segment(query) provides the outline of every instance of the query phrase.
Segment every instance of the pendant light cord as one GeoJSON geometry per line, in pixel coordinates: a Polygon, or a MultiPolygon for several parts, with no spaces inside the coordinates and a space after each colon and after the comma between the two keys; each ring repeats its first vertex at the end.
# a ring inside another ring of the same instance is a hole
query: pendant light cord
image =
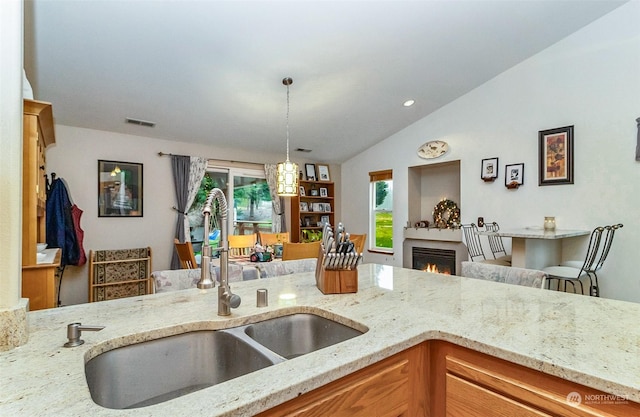
{"type": "Polygon", "coordinates": [[[289,88],[289,83],[286,84],[287,90],[287,100],[286,121],[286,160],[288,163],[289,159],[289,111],[290,107],[289,88]]]}

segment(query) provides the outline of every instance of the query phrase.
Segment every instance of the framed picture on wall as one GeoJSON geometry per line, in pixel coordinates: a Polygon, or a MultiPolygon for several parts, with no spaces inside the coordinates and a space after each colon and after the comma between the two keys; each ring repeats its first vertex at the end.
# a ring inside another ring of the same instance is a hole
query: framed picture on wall
{"type": "Polygon", "coordinates": [[[567,126],[559,128],[539,131],[539,186],[565,184],[573,184],[574,180],[573,176],[574,172],[573,165],[573,150],[574,126],[567,126]]]}
{"type": "Polygon", "coordinates": [[[508,188],[516,188],[524,183],[524,163],[517,164],[505,165],[505,186],[508,188]]]}
{"type": "Polygon", "coordinates": [[[491,182],[495,180],[498,176],[498,157],[494,158],[482,159],[481,170],[481,178],[487,182],[491,182]]]}
{"type": "Polygon", "coordinates": [[[139,163],[124,162],[116,161],[98,160],[98,217],[143,217],[143,165],[139,163]]]}

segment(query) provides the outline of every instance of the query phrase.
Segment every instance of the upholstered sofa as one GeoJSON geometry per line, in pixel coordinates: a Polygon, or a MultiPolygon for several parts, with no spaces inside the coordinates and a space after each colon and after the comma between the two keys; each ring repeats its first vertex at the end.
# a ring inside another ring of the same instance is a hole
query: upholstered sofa
{"type": "MultiPolygon", "coordinates": [[[[305,259],[285,261],[278,261],[259,263],[244,266],[233,264],[229,264],[228,269],[228,278],[229,282],[234,282],[258,279],[305,272],[315,272],[317,259],[313,258],[305,259]]],[[[156,293],[195,288],[200,278],[201,269],[180,269],[178,270],[165,270],[152,272],[152,276],[156,293]]],[[[219,266],[213,266],[212,271],[216,277],[219,282],[219,266]]]]}
{"type": "MultiPolygon", "coordinates": [[[[191,288],[195,288],[201,276],[201,268],[195,269],[187,269],[169,270],[153,271],[152,276],[156,293],[180,290],[191,288]]],[[[228,278],[229,282],[236,282],[246,280],[258,279],[260,276],[257,269],[251,266],[242,266],[230,264],[228,267],[228,278]]],[[[216,278],[219,282],[219,267],[215,266],[211,269],[216,278]]]]}
{"type": "Polygon", "coordinates": [[[510,284],[526,286],[544,289],[546,284],[547,276],[545,272],[537,270],[521,268],[478,262],[463,261],[461,264],[461,276],[471,278],[481,279],[510,284]]]}

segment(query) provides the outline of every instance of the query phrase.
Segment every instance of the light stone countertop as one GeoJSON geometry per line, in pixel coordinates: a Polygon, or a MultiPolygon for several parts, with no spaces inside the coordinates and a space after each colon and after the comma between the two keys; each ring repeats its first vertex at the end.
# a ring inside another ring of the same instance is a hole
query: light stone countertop
{"type": "Polygon", "coordinates": [[[585,230],[556,229],[552,231],[545,230],[541,227],[537,228],[507,229],[496,232],[480,232],[477,234],[496,234],[500,236],[514,238],[537,239],[543,239],[552,240],[589,235],[592,231],[585,230]]]}
{"type": "Polygon", "coordinates": [[[0,416],[190,416],[194,415],[227,416],[252,415],[307,392],[426,340],[437,339],[448,341],[635,401],[640,403],[640,304],[609,300],[373,264],[359,266],[359,291],[354,294],[324,295],[318,290],[312,273],[300,274],[232,284],[233,291],[242,297],[242,305],[226,318],[217,316],[217,289],[202,291],[195,289],[38,311],[28,313],[30,341],[25,345],[0,354],[0,416]],[[118,346],[193,330],[227,328],[294,312],[312,312],[369,330],[365,334],[341,343],[157,405],[131,410],[110,410],[93,403],[84,377],[84,363],[101,352],[118,346]],[[73,348],[62,348],[66,338],[66,325],[73,322],[107,326],[101,332],[83,332],[84,345],[73,348]],[[256,291],[259,287],[269,290],[269,307],[256,308],[256,291]]]}

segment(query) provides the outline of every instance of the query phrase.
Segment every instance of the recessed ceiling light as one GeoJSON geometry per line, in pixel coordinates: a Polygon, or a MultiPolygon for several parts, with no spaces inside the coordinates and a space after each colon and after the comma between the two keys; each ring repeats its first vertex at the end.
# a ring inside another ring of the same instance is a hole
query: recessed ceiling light
{"type": "Polygon", "coordinates": [[[408,107],[412,106],[415,102],[415,100],[411,99],[406,101],[403,104],[404,107],[408,107]]]}

